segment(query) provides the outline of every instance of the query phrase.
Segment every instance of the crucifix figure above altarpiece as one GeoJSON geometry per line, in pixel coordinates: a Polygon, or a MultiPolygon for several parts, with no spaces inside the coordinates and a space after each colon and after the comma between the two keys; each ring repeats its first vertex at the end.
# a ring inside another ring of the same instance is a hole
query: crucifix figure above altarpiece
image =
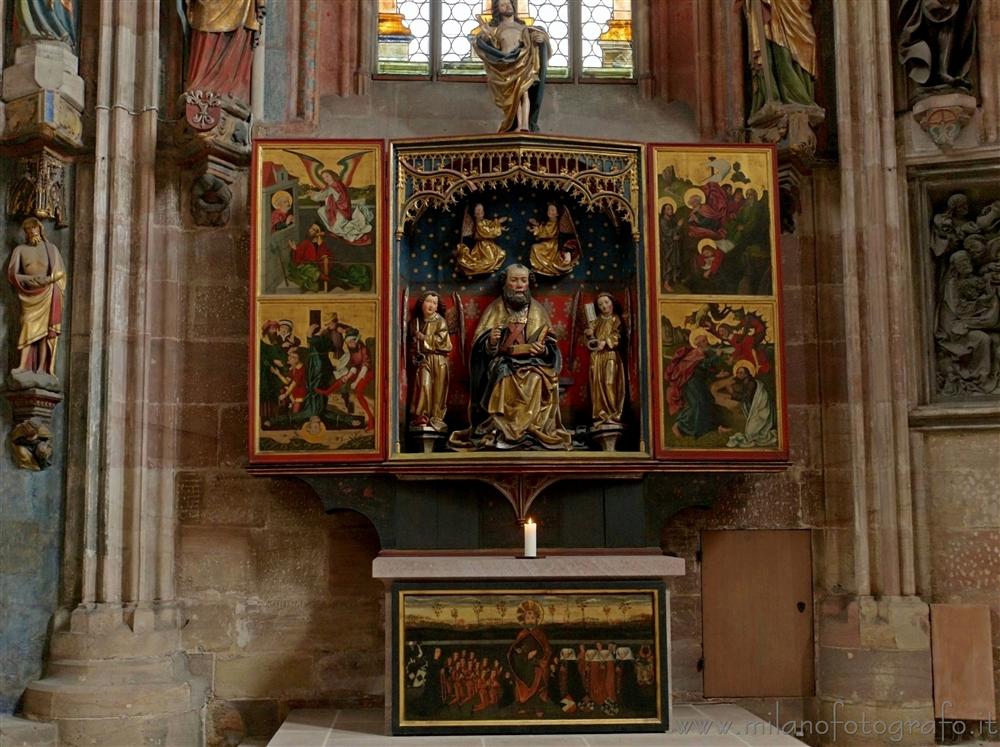
{"type": "Polygon", "coordinates": [[[663,470],[780,468],[788,452],[782,364],[775,161],[772,146],[669,146],[512,134],[383,142],[377,141],[257,141],[254,151],[251,460],[259,471],[302,473],[355,472],[479,477],[518,474],[508,496],[515,505],[531,492],[522,479],[550,481],[565,475],[635,476],[663,470]]]}

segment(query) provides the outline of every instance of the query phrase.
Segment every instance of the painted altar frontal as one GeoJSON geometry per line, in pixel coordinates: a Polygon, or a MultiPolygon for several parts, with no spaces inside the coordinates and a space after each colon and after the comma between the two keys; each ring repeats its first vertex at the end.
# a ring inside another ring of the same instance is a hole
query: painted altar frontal
{"type": "Polygon", "coordinates": [[[775,154],[771,146],[661,145],[516,134],[397,141],[261,140],[254,145],[250,457],[253,464],[297,469],[413,471],[447,468],[462,473],[513,460],[522,471],[645,472],[695,464],[725,468],[787,460],[787,433],[783,373],[775,154]]]}

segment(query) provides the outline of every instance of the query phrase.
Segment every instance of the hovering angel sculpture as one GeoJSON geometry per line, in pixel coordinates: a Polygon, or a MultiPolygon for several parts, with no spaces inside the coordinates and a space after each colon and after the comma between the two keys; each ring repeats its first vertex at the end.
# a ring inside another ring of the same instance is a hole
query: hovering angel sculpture
{"type": "Polygon", "coordinates": [[[467,207],[463,220],[462,241],[456,249],[456,262],[460,270],[468,277],[492,273],[500,267],[506,256],[506,251],[495,242],[505,230],[504,225],[510,218],[502,217],[490,219],[486,218],[484,208],[480,202],[474,205],[471,215],[467,207]]]}
{"type": "Polygon", "coordinates": [[[538,241],[531,246],[530,263],[532,268],[536,273],[547,276],[560,276],[571,272],[580,261],[581,248],[569,209],[564,207],[561,211],[555,203],[548,203],[546,209],[546,220],[542,224],[533,218],[529,220],[528,229],[538,241]]]}

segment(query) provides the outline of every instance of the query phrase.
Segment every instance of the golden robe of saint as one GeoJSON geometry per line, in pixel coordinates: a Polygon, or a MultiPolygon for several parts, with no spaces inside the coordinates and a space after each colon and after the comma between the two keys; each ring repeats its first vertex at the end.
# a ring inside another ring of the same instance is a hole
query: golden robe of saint
{"type": "Polygon", "coordinates": [[[590,358],[589,380],[593,422],[595,426],[621,423],[625,394],[625,383],[624,368],[619,352],[621,320],[617,314],[599,315],[592,328],[591,345],[600,347],[591,351],[590,358]]]}
{"type": "Polygon", "coordinates": [[[446,320],[440,315],[435,313],[432,317],[422,320],[418,319],[414,320],[414,331],[419,332],[421,336],[414,335],[413,343],[413,357],[415,361],[414,388],[411,410],[411,423],[415,425],[429,425],[440,432],[446,429],[445,418],[449,385],[448,353],[453,349],[446,320]]]}
{"type": "Polygon", "coordinates": [[[548,34],[540,28],[528,26],[517,20],[484,27],[477,35],[473,48],[485,66],[488,86],[495,102],[504,114],[497,132],[508,132],[520,128],[538,132],[538,113],[542,98],[548,61],[551,51],[548,34]],[[524,106],[529,107],[528,121],[524,121],[524,106]]]}
{"type": "Polygon", "coordinates": [[[505,218],[489,219],[484,217],[474,219],[472,231],[474,242],[471,247],[461,243],[457,248],[456,262],[461,271],[469,277],[491,273],[500,267],[506,257],[506,251],[496,243],[495,239],[499,238],[504,231],[503,225],[505,218]]]}
{"type": "Polygon", "coordinates": [[[498,298],[487,307],[477,326],[470,364],[470,429],[451,433],[449,447],[456,450],[523,449],[569,450],[572,446],[571,434],[562,426],[559,405],[559,372],[561,368],[561,355],[551,331],[551,321],[545,309],[535,301],[529,300],[527,307],[520,309],[510,308],[504,298],[498,298]],[[530,343],[541,343],[541,352],[529,351],[530,343]],[[496,338],[490,333],[500,331],[496,338]]]}

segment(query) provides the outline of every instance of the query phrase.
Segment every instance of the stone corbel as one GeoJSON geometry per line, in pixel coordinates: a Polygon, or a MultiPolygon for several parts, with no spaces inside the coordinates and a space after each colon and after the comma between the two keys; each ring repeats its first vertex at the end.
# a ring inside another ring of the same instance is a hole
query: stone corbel
{"type": "Polygon", "coordinates": [[[975,115],[977,107],[977,99],[962,90],[948,93],[932,95],[919,100],[912,108],[912,115],[923,131],[927,133],[935,144],[944,150],[951,149],[963,129],[975,115]]]}
{"type": "Polygon", "coordinates": [[[14,64],[4,70],[2,93],[5,113],[1,140],[11,143],[39,140],[60,152],[72,152],[82,147],[82,113],[84,105],[84,83],[78,72],[78,59],[68,44],[62,41],[34,39],[18,47],[14,54],[14,64]]]}
{"type": "Polygon", "coordinates": [[[177,140],[183,162],[192,170],[191,193],[191,213],[195,224],[202,226],[220,226],[228,224],[232,197],[231,186],[237,175],[249,163],[251,111],[238,102],[203,91],[187,91],[183,96],[185,119],[178,125],[177,140]]]}
{"type": "Polygon", "coordinates": [[[13,418],[13,425],[8,436],[8,442],[15,465],[21,469],[40,471],[46,469],[51,463],[54,453],[53,437],[51,427],[53,409],[63,400],[63,395],[54,389],[51,382],[44,382],[48,387],[30,386],[23,388],[13,388],[18,385],[9,379],[4,396],[10,404],[13,418]]]}
{"type": "Polygon", "coordinates": [[[825,110],[818,106],[809,106],[781,103],[772,101],[763,106],[748,119],[747,123],[750,130],[750,141],[756,143],[776,144],[779,149],[779,159],[790,156],[808,165],[815,157],[817,141],[815,130],[825,119],[825,110]]]}

